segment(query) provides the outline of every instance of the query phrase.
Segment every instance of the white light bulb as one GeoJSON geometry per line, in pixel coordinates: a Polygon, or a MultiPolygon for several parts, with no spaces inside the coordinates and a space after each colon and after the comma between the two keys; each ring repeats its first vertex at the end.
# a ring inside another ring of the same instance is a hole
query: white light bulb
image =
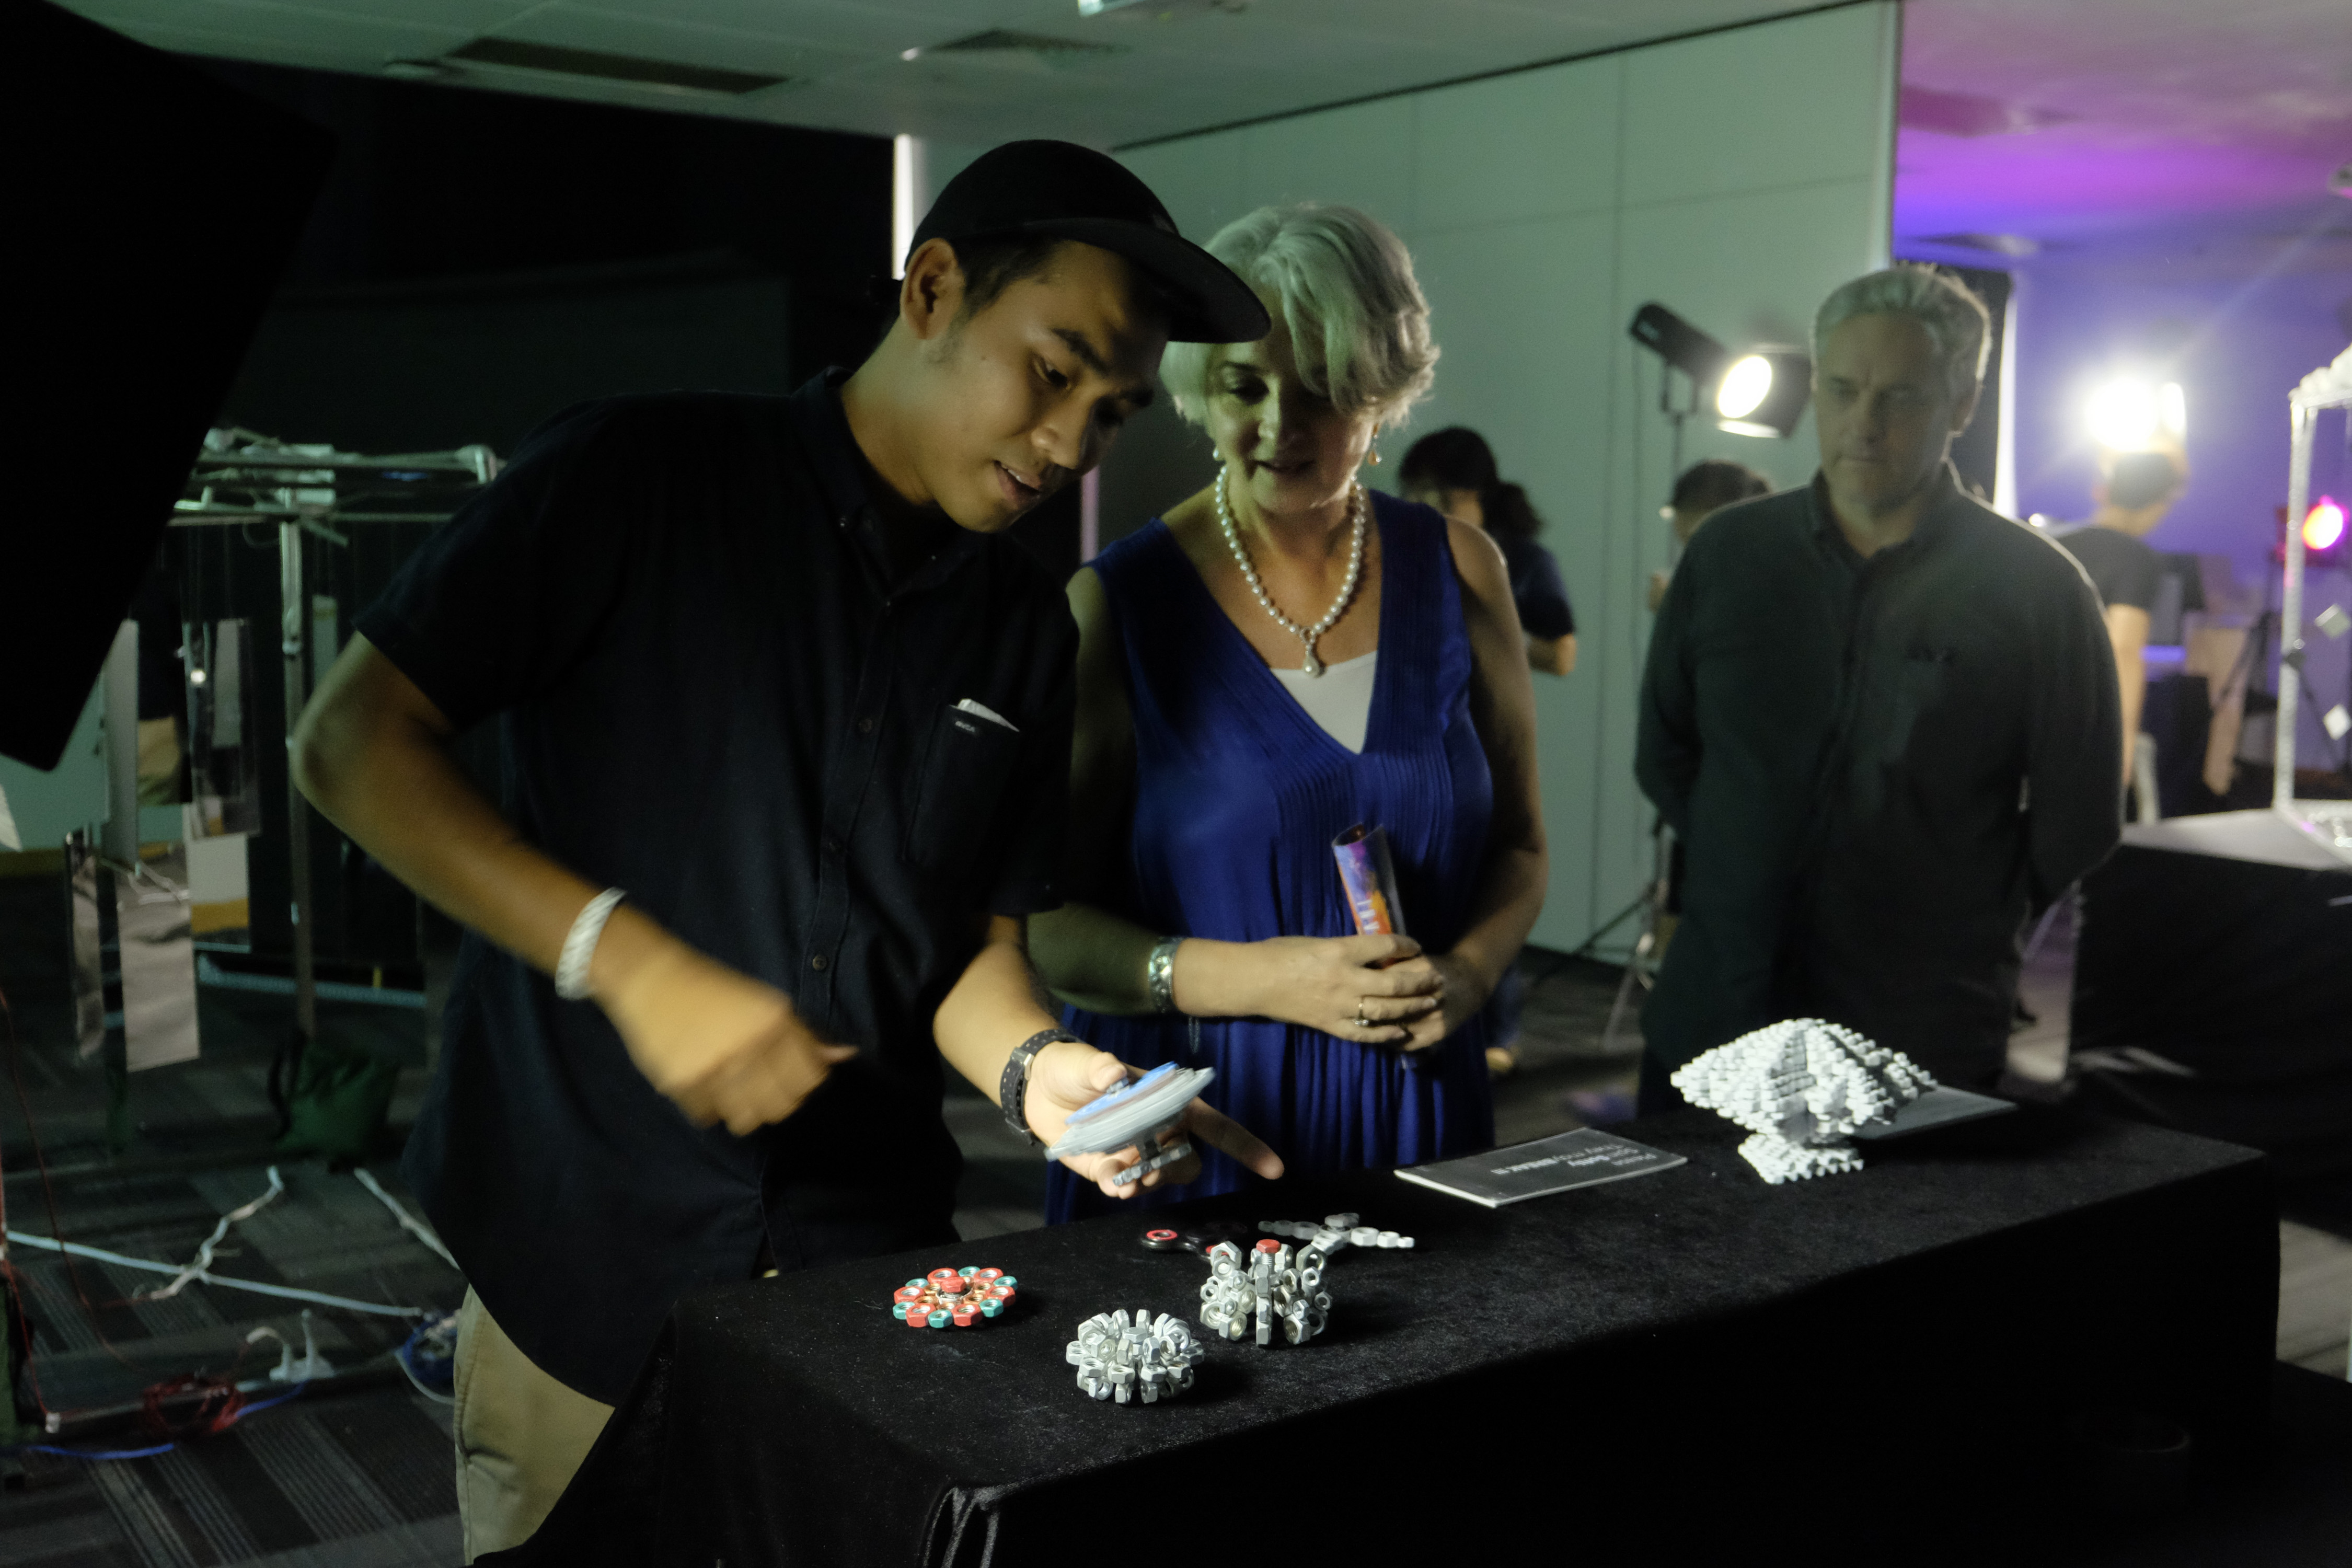
{"type": "Polygon", "coordinates": [[[2152,449],[2160,425],[2159,399],[2156,389],[2147,383],[2134,380],[2116,380],[2099,388],[2089,402],[2088,417],[2091,432],[2100,445],[2115,452],[2139,452],[2152,449]]]}
{"type": "Polygon", "coordinates": [[[1725,374],[1717,399],[1718,414],[1725,418],[1740,420],[1759,406],[1769,394],[1773,379],[1773,369],[1770,362],[1759,355],[1748,355],[1734,363],[1725,374]]]}

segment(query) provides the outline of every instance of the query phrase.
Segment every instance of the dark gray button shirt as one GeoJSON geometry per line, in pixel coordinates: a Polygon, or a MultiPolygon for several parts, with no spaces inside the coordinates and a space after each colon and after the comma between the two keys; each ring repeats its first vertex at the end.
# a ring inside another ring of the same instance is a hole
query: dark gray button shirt
{"type": "Polygon", "coordinates": [[[2023,920],[2105,856],[2119,835],[2121,751],[2116,677],[2097,598],[2074,561],[2041,536],[1965,497],[1947,473],[1944,494],[1908,541],[1863,560],[1831,517],[1822,483],[1731,507],[1709,519],[1677,567],[1654,629],[1643,686],[1636,773],[1686,848],[1684,914],[1643,1021],[1651,1053],[1668,1067],[1779,1017],[1814,1015],[1849,1025],[1961,1085],[1998,1075],[2006,1047],[2023,920]]]}

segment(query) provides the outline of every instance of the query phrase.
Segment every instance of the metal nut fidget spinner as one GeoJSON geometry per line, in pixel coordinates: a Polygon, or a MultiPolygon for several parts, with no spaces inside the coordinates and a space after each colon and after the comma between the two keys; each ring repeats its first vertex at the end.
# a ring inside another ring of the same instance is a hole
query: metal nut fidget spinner
{"type": "Polygon", "coordinates": [[[1124,1310],[1097,1315],[1078,1326],[1077,1337],[1066,1346],[1066,1363],[1076,1368],[1076,1385],[1095,1400],[1150,1404],[1180,1396],[1193,1385],[1195,1368],[1206,1352],[1181,1320],[1139,1308],[1131,1316],[1124,1310]]]}
{"type": "Polygon", "coordinates": [[[999,1316],[1015,1299],[1017,1279],[996,1268],[934,1268],[926,1278],[907,1280],[893,1295],[892,1315],[912,1328],[971,1327],[999,1316]]]}
{"type": "Polygon", "coordinates": [[[1254,1314],[1255,1344],[1271,1345],[1277,1325],[1287,1342],[1299,1345],[1326,1330],[1332,1297],[1322,1289],[1324,1255],[1310,1244],[1294,1254],[1290,1247],[1267,1237],[1246,1254],[1229,1241],[1218,1243],[1205,1254],[1213,1273],[1201,1290],[1201,1322],[1214,1335],[1236,1342],[1251,1332],[1254,1314]]]}

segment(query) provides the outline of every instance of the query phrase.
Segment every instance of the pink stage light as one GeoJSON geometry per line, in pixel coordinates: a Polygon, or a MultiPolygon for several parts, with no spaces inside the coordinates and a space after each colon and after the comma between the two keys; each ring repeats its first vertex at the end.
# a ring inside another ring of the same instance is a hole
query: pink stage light
{"type": "Polygon", "coordinates": [[[2345,536],[2347,522],[2346,508],[2331,498],[2323,496],[2309,510],[2302,525],[2304,542],[2307,551],[2321,552],[2334,548],[2345,536]]]}

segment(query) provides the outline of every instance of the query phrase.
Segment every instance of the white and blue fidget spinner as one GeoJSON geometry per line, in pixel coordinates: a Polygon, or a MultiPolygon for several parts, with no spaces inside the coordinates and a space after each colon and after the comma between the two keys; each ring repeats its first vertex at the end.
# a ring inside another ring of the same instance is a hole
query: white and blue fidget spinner
{"type": "Polygon", "coordinates": [[[1213,1068],[1180,1068],[1173,1063],[1159,1066],[1134,1080],[1113,1089],[1069,1115],[1063,1137],[1044,1152],[1048,1160],[1079,1154],[1109,1152],[1133,1146],[1144,1152],[1144,1159],[1112,1176],[1114,1185],[1127,1185],[1151,1171],[1186,1157],[1193,1152],[1188,1141],[1160,1149],[1154,1142],[1159,1133],[1175,1126],[1192,1100],[1215,1078],[1213,1068]]]}

